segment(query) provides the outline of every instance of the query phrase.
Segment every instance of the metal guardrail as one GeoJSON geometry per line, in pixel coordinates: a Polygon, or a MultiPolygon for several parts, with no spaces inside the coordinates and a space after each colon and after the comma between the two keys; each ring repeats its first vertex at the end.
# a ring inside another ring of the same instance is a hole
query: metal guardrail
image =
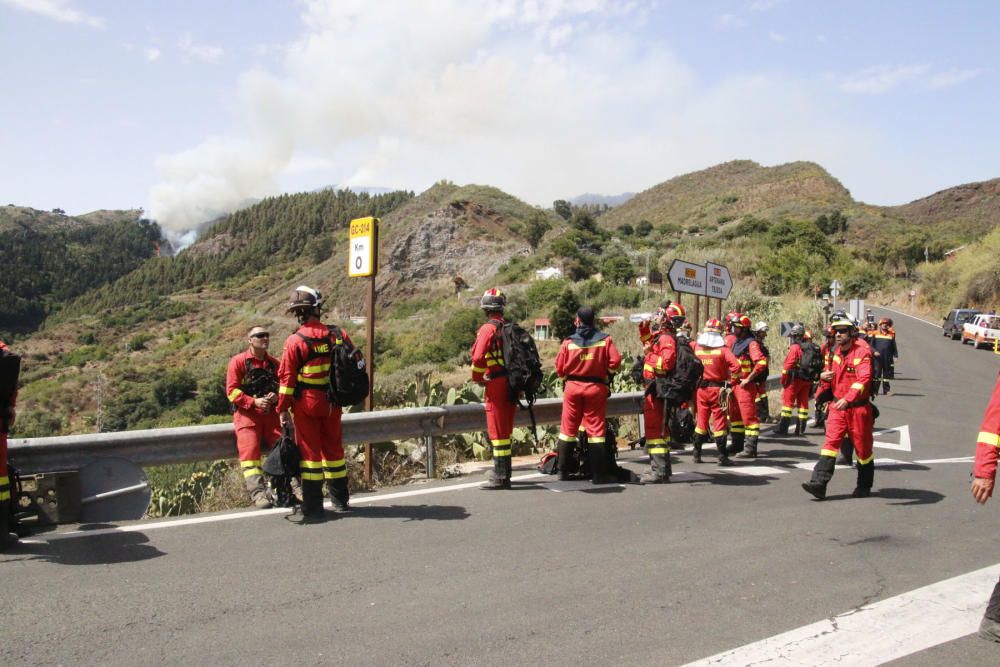
{"type": "MultiPolygon", "coordinates": [[[[78,470],[100,457],[120,457],[143,467],[236,458],[236,442],[232,424],[197,426],[9,440],[9,458],[24,473],[30,474],[66,470],[78,470]]],[[[433,470],[433,437],[485,430],[485,411],[482,403],[385,410],[346,414],[343,418],[343,437],[345,445],[419,438],[428,439],[429,471],[433,470]]],[[[635,415],[642,411],[642,391],[611,395],[608,400],[608,416],[635,415]]],[[[560,423],[562,398],[537,400],[534,408],[537,424],[560,423]]],[[[517,410],[515,425],[530,425],[530,416],[526,410],[517,410]]],[[[767,386],[769,390],[777,386],[779,375],[768,376],[767,386]]]]}

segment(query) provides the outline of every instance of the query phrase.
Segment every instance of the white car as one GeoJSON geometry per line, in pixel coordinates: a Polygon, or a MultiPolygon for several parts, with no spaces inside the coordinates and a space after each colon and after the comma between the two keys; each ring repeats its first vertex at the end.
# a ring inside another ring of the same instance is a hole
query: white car
{"type": "Polygon", "coordinates": [[[977,348],[987,346],[996,348],[996,342],[1000,337],[1000,316],[989,314],[979,314],[963,325],[961,340],[962,344],[971,343],[977,348]]]}

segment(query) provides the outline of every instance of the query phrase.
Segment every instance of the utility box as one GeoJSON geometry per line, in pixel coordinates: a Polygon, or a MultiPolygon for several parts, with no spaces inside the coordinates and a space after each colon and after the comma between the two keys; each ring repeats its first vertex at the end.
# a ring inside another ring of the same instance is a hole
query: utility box
{"type": "MultiPolygon", "coordinates": [[[[21,493],[17,512],[37,516],[37,525],[42,526],[78,522],[80,518],[81,504],[80,479],[78,471],[63,471],[21,476],[21,493]]],[[[30,518],[25,523],[32,523],[30,518]]]]}

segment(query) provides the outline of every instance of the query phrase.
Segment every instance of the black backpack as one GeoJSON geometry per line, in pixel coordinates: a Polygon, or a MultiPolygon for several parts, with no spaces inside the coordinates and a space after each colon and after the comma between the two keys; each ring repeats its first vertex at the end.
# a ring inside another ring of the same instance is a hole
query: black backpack
{"type": "Polygon", "coordinates": [[[328,324],[329,339],[315,339],[295,333],[308,343],[311,351],[309,359],[303,360],[304,364],[310,359],[322,356],[314,352],[314,343],[323,343],[328,342],[332,344],[330,354],[331,364],[327,394],[331,403],[343,407],[353,406],[364,400],[369,395],[369,380],[364,355],[360,350],[349,343],[343,336],[339,327],[328,324]]]}
{"type": "Polygon", "coordinates": [[[290,507],[297,502],[293,494],[291,484],[292,478],[299,475],[300,451],[294,440],[290,429],[287,425],[283,430],[282,436],[275,444],[262,465],[263,472],[268,475],[270,484],[274,498],[274,505],[278,507],[290,507]]]}
{"type": "Polygon", "coordinates": [[[813,381],[817,381],[824,367],[824,359],[820,348],[814,343],[810,341],[803,341],[799,343],[802,354],[796,374],[797,377],[804,380],[813,381]]]}
{"type": "Polygon", "coordinates": [[[520,404],[522,396],[528,406],[532,406],[543,381],[542,367],[538,351],[533,337],[518,324],[511,322],[502,323],[497,320],[489,320],[497,329],[498,344],[503,354],[504,368],[510,392],[511,401],[520,404]]]}
{"type": "Polygon", "coordinates": [[[703,365],[689,345],[685,344],[680,344],[675,346],[676,352],[676,364],[674,369],[664,377],[657,376],[654,382],[647,388],[647,392],[652,391],[654,398],[664,400],[668,407],[679,408],[684,402],[690,402],[693,398],[704,371],[703,365]]]}

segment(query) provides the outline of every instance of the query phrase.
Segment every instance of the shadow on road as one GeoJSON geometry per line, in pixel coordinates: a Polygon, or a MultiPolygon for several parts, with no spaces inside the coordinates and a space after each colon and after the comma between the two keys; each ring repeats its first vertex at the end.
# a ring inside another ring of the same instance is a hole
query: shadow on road
{"type": "Polygon", "coordinates": [[[946,497],[938,492],[920,489],[892,488],[879,488],[872,492],[872,497],[903,501],[904,502],[893,502],[888,504],[895,505],[914,505],[933,504],[939,502],[946,497]]]}
{"type": "Polygon", "coordinates": [[[891,396],[900,397],[925,397],[925,394],[915,393],[911,393],[893,392],[886,396],[893,397],[891,396]]]}
{"type": "MultiPolygon", "coordinates": [[[[86,565],[137,562],[167,555],[149,543],[148,536],[139,532],[117,532],[113,533],[67,539],[63,539],[41,544],[22,544],[9,553],[30,555],[32,560],[42,560],[63,565],[86,565]]],[[[80,528],[84,529],[114,528],[109,524],[89,524],[80,528]]]]}
{"type": "Polygon", "coordinates": [[[471,516],[464,507],[447,505],[400,505],[372,506],[352,506],[352,510],[347,517],[403,519],[409,521],[435,520],[440,521],[463,520],[471,516]]]}

